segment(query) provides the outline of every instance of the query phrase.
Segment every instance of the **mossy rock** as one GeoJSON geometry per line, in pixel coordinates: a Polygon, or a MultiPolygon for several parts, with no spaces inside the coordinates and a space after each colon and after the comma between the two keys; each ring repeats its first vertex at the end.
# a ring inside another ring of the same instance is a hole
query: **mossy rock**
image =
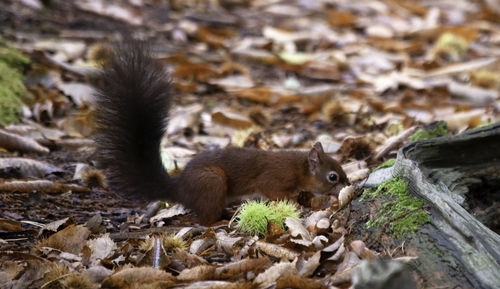
{"type": "Polygon", "coordinates": [[[1,37],[0,38],[0,62],[7,64],[10,67],[19,71],[20,73],[30,62],[30,60],[15,48],[11,47],[5,43],[1,37]]]}
{"type": "Polygon", "coordinates": [[[445,121],[437,121],[429,124],[421,128],[420,128],[412,135],[411,140],[412,141],[426,140],[437,137],[450,135],[450,132],[448,131],[447,124],[445,121]]]}
{"type": "Polygon", "coordinates": [[[11,91],[13,95],[19,98],[23,97],[26,93],[26,89],[23,83],[23,76],[21,73],[7,65],[7,64],[0,61],[0,86],[5,88],[11,91]]]}
{"type": "Polygon", "coordinates": [[[384,168],[391,167],[393,166],[396,160],[395,158],[394,158],[386,160],[384,163],[383,163],[374,169],[374,171],[384,168]]]}
{"type": "Polygon", "coordinates": [[[0,125],[5,125],[18,121],[21,115],[22,109],[22,97],[26,95],[26,88],[23,83],[23,77],[22,70],[25,65],[29,63],[29,59],[24,56],[18,51],[8,46],[0,39],[0,125]]]}
{"type": "Polygon", "coordinates": [[[366,228],[386,226],[384,225],[389,222],[389,231],[397,238],[399,238],[416,232],[420,226],[430,221],[428,214],[424,210],[425,201],[419,198],[410,196],[407,189],[408,183],[402,179],[397,177],[383,183],[376,189],[367,189],[363,194],[362,199],[372,199],[378,196],[382,203],[382,207],[374,218],[366,223],[366,228]]]}
{"type": "Polygon", "coordinates": [[[0,84],[0,125],[6,125],[10,123],[16,122],[18,121],[22,111],[21,109],[22,103],[20,99],[10,90],[0,84]]]}

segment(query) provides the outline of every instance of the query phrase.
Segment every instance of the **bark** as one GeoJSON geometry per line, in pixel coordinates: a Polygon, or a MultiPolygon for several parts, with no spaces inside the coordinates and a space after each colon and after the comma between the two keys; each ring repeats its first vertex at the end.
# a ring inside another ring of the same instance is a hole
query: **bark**
{"type": "Polygon", "coordinates": [[[410,192],[427,200],[431,215],[431,223],[421,227],[416,235],[406,238],[406,251],[416,253],[420,258],[414,265],[416,270],[428,286],[455,286],[481,288],[498,288],[500,281],[500,236],[473,216],[469,211],[478,213],[492,211],[493,215],[484,217],[485,221],[489,221],[492,228],[498,231],[498,202],[500,187],[500,123],[469,131],[456,135],[409,143],[399,150],[397,159],[393,167],[373,174],[367,184],[379,183],[380,179],[375,182],[376,176],[399,176],[408,181],[410,192]],[[482,208],[474,211],[475,198],[480,200],[482,208]]]}

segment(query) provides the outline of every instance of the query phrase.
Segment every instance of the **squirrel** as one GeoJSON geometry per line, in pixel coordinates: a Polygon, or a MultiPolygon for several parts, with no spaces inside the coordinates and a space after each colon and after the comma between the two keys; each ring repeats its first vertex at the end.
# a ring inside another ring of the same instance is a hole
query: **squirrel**
{"type": "Polygon", "coordinates": [[[227,198],[258,193],[271,200],[285,199],[300,191],[325,194],[336,193],[349,182],[340,164],[324,152],[321,143],[317,142],[309,151],[278,150],[269,151],[251,148],[230,147],[202,152],[191,160],[178,176],[169,176],[162,163],[160,153],[160,144],[165,131],[172,95],[169,75],[161,63],[153,59],[149,45],[142,43],[129,43],[116,47],[111,59],[107,62],[98,74],[99,84],[96,95],[96,120],[97,132],[95,138],[98,165],[104,169],[110,189],[118,193],[149,200],[166,199],[182,204],[196,213],[201,224],[212,224],[220,218],[226,206],[227,198]]]}

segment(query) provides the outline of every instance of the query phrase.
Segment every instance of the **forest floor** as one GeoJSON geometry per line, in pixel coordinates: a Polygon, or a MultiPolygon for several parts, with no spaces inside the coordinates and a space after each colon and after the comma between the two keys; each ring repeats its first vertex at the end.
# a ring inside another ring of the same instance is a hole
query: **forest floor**
{"type": "MultiPolygon", "coordinates": [[[[411,262],[417,257],[404,250],[404,241],[390,228],[377,237],[365,224],[374,218],[376,205],[359,201],[365,179],[372,170],[395,156],[399,147],[423,135],[417,128],[438,128],[436,136],[454,134],[499,121],[500,100],[500,12],[493,1],[401,1],[383,0],[349,1],[266,1],[222,0],[218,1],[92,0],[71,1],[1,0],[0,27],[0,288],[286,288],[349,288],[353,283],[351,277],[363,261],[381,257],[411,262]],[[175,98],[161,151],[165,167],[170,171],[181,168],[200,151],[234,145],[264,149],[309,149],[320,140],[326,152],[340,160],[356,189],[344,198],[357,202],[351,206],[333,196],[308,196],[308,206],[299,206],[300,221],[287,219],[284,227],[271,222],[260,236],[241,232],[230,215],[237,212],[240,202],[228,207],[229,216],[210,227],[200,226],[192,213],[171,203],[136,200],[108,190],[97,165],[92,137],[94,133],[94,89],[88,78],[107,59],[110,45],[132,39],[146,40],[151,44],[155,58],[164,63],[170,74],[175,98]],[[389,248],[379,241],[394,238],[389,248]]],[[[418,288],[446,288],[448,278],[421,276],[414,266],[409,276],[418,288]]]]}

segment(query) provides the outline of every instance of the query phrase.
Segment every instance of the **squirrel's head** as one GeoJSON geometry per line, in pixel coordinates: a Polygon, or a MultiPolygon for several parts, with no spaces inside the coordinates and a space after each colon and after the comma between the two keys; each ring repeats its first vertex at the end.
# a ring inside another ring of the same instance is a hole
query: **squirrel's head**
{"type": "Polygon", "coordinates": [[[347,177],[339,162],[325,153],[320,142],[316,142],[308,154],[309,177],[308,186],[304,189],[313,193],[330,194],[338,194],[341,188],[349,184],[347,177]]]}

